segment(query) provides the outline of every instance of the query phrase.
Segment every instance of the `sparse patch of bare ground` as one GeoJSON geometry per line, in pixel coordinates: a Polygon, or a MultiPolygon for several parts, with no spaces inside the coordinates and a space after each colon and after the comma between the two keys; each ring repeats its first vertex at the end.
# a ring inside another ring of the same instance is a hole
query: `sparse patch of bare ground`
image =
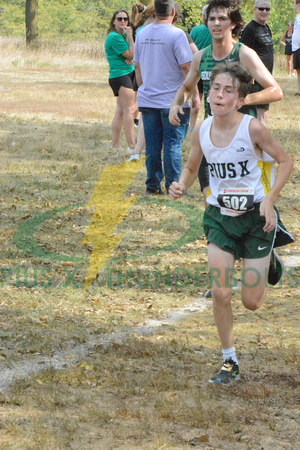
{"type": "MultiPolygon", "coordinates": [[[[107,72],[103,60],[92,59],[87,50],[76,57],[49,50],[30,55],[20,46],[10,53],[6,44],[0,59],[0,101],[1,213],[0,369],[4,371],[20,365],[62,355],[61,366],[26,374],[0,396],[0,440],[2,448],[176,449],[195,448],[254,449],[297,448],[297,306],[299,299],[299,270],[287,270],[281,287],[269,290],[263,307],[257,312],[246,311],[241,305],[238,290],[234,297],[235,331],[242,373],[242,381],[226,389],[215,388],[207,383],[209,376],[220,368],[220,350],[210,307],[181,317],[183,307],[199,300],[207,286],[206,244],[203,236],[191,243],[171,252],[148,256],[145,252],[168,244],[182,236],[189,225],[189,218],[169,207],[137,202],[117,230],[126,236],[112,256],[125,257],[139,252],[145,255],[136,259],[110,260],[105,267],[112,272],[102,271],[87,293],[82,290],[91,248],[81,244],[93,212],[85,208],[104,167],[122,162],[121,155],[110,152],[110,123],[114,112],[115,102],[107,84],[107,72]],[[36,242],[50,251],[83,259],[74,261],[47,260],[22,251],[13,244],[13,236],[17,228],[26,221],[48,211],[75,204],[76,208],[58,214],[40,224],[33,233],[36,242]],[[178,321],[171,322],[163,318],[168,311],[173,311],[178,321]],[[201,269],[202,278],[195,278],[195,268],[201,269]],[[84,351],[80,357],[69,344],[84,351]],[[192,282],[186,283],[186,273],[191,274],[192,282]],[[151,280],[147,286],[147,269],[151,280]],[[184,269],[179,276],[175,269],[184,269]],[[170,279],[165,278],[169,269],[170,279]]],[[[270,129],[294,158],[295,170],[279,201],[279,208],[284,222],[295,236],[296,243],[279,251],[287,262],[299,254],[299,120],[298,103],[293,96],[296,82],[277,74],[286,96],[282,102],[271,106],[270,129]]],[[[128,194],[144,194],[145,170],[143,169],[129,189],[128,194]]],[[[195,184],[185,201],[202,209],[202,198],[195,184]]],[[[186,159],[190,140],[189,135],[183,148],[186,159]]]]}

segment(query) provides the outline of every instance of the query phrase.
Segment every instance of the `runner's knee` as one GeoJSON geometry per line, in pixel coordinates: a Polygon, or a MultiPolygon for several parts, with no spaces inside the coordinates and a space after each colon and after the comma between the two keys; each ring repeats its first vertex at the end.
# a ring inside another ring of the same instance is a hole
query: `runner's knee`
{"type": "Polygon", "coordinates": [[[247,295],[242,295],[242,302],[245,307],[246,308],[252,311],[254,311],[258,309],[262,306],[263,301],[263,297],[264,293],[261,295],[251,293],[253,294],[247,295]]]}
{"type": "Polygon", "coordinates": [[[224,288],[214,287],[213,290],[213,298],[215,306],[227,306],[231,303],[232,293],[231,288],[224,288]]]}

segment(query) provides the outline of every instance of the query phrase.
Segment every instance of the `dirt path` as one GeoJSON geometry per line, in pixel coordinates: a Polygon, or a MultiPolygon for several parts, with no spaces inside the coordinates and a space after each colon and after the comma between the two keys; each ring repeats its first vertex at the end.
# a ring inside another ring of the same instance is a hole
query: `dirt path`
{"type": "MultiPolygon", "coordinates": [[[[44,370],[49,369],[60,370],[77,365],[82,362],[88,353],[92,353],[95,346],[108,350],[114,343],[119,344],[126,342],[126,338],[131,334],[135,334],[141,336],[147,336],[157,333],[165,324],[174,324],[187,319],[192,316],[194,312],[202,311],[211,305],[212,302],[201,296],[196,303],[194,302],[187,306],[176,310],[169,311],[158,320],[148,320],[146,324],[128,329],[126,331],[104,336],[96,339],[92,339],[87,343],[79,345],[75,343],[70,342],[65,350],[55,352],[50,356],[40,356],[26,357],[23,361],[15,363],[12,361],[5,365],[0,365],[0,393],[6,392],[18,380],[25,379],[44,370]]],[[[284,258],[284,263],[286,268],[293,267],[300,267],[300,253],[295,254],[284,258]]]]}
{"type": "Polygon", "coordinates": [[[77,365],[82,362],[88,353],[92,353],[95,346],[101,347],[105,350],[109,349],[113,344],[123,344],[130,333],[142,336],[147,336],[157,333],[165,324],[176,324],[177,322],[186,320],[195,312],[203,311],[206,308],[211,305],[211,301],[200,297],[198,301],[175,311],[170,311],[163,315],[162,320],[150,320],[141,326],[134,327],[121,332],[108,335],[95,339],[92,338],[88,343],[78,345],[78,344],[70,342],[65,350],[57,351],[50,356],[39,355],[30,357],[24,357],[23,361],[17,362],[9,361],[9,363],[0,365],[0,393],[6,392],[16,381],[25,379],[33,375],[48,369],[60,370],[77,365]]]}

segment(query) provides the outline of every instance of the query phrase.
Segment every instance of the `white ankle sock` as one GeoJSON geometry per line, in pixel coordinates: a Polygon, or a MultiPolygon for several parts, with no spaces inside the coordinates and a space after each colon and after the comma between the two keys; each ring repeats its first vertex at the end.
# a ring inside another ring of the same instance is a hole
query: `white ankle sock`
{"type": "Polygon", "coordinates": [[[224,361],[230,358],[236,363],[238,364],[238,361],[236,355],[235,347],[233,346],[232,348],[226,349],[222,349],[222,353],[223,355],[224,361]]]}

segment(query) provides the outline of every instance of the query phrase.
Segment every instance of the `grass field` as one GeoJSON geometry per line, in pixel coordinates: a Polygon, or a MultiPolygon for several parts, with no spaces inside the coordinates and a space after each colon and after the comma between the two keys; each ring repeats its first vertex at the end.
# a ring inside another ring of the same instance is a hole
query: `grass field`
{"type": "MultiPolygon", "coordinates": [[[[293,96],[297,81],[285,76],[285,59],[277,58],[275,75],[284,92],[284,100],[271,106],[270,130],[294,159],[295,169],[278,202],[283,221],[295,237],[295,243],[279,250],[287,267],[281,286],[269,289],[263,307],[255,313],[242,308],[238,289],[234,296],[235,335],[242,375],[240,382],[225,389],[208,385],[207,380],[220,366],[220,351],[210,300],[203,297],[208,285],[206,244],[201,227],[203,200],[196,183],[178,207],[165,196],[153,202],[145,197],[145,166],[140,170],[124,197],[138,197],[113,235],[124,237],[88,290],[83,289],[93,245],[82,243],[94,211],[86,206],[105,168],[124,162],[124,157],[110,151],[110,124],[115,110],[115,101],[107,82],[108,71],[101,47],[72,43],[63,48],[53,43],[34,52],[26,51],[20,40],[2,39],[0,43],[0,98],[1,216],[0,346],[0,447],[6,449],[186,449],[190,448],[239,449],[297,449],[299,394],[297,376],[297,358],[299,283],[299,169],[299,100],[293,96]]],[[[191,138],[189,133],[183,147],[183,160],[187,158],[191,138]]]]}

